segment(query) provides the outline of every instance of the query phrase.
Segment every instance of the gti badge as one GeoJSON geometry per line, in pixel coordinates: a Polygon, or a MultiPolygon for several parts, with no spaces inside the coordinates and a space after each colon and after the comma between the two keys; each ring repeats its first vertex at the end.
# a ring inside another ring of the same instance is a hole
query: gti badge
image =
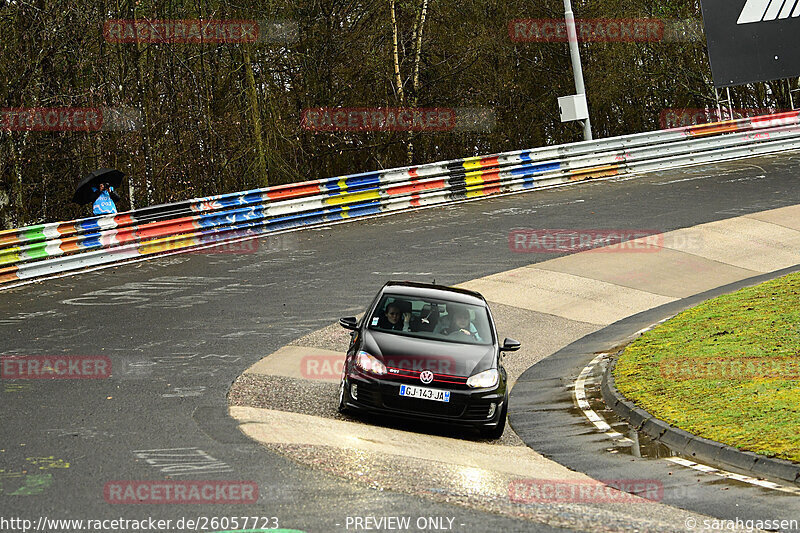
{"type": "Polygon", "coordinates": [[[434,377],[434,375],[431,371],[427,370],[426,370],[420,373],[420,379],[423,384],[429,384],[433,381],[434,377]]]}

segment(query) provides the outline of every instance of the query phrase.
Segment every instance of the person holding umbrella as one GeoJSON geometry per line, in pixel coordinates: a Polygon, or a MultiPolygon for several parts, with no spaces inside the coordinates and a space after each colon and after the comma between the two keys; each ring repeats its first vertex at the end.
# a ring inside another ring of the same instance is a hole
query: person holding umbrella
{"type": "Polygon", "coordinates": [[[120,186],[124,177],[123,173],[114,169],[105,168],[94,171],[90,174],[79,183],[74,194],[73,201],[81,205],[93,204],[93,214],[97,216],[100,215],[115,214],[117,210],[115,202],[120,200],[119,196],[114,192],[114,188],[120,186]]]}
{"type": "Polygon", "coordinates": [[[113,214],[117,213],[115,202],[120,200],[119,196],[114,191],[114,187],[107,183],[101,183],[92,189],[99,195],[93,204],[93,215],[100,215],[113,214]]]}

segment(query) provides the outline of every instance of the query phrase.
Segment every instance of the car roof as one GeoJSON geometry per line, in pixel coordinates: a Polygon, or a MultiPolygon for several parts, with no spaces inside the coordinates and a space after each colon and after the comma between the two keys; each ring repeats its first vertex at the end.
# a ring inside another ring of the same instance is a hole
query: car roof
{"type": "Polygon", "coordinates": [[[404,281],[389,281],[383,287],[381,291],[382,294],[390,293],[394,295],[410,297],[431,298],[473,305],[486,305],[486,301],[480,293],[470,290],[432,284],[404,281]]]}

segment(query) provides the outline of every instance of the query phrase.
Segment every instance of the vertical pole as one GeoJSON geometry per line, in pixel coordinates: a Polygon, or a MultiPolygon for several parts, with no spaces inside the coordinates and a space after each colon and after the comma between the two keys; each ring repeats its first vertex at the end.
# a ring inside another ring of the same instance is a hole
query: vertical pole
{"type": "Polygon", "coordinates": [[[130,211],[136,209],[134,195],[134,183],[133,179],[128,178],[128,185],[130,211]]]}
{"type": "Polygon", "coordinates": [[[723,111],[724,108],[727,112],[728,120],[733,120],[734,118],[732,104],[732,98],[730,94],[730,88],[726,86],[724,94],[727,96],[727,100],[722,100],[722,95],[715,86],[714,91],[718,114],[716,120],[721,121],[726,120],[723,111]],[[724,102],[727,106],[722,106],[724,102]]]}
{"type": "Polygon", "coordinates": [[[729,87],[726,87],[726,91],[728,107],[728,112],[729,120],[734,120],[733,109],[732,104],[732,100],[729,87]]]}
{"type": "MultiPolygon", "coordinates": [[[[572,68],[575,82],[576,94],[585,94],[585,90],[576,29],[575,24],[574,16],[572,11],[571,0],[564,0],[566,26],[569,45],[572,68]]],[[[593,139],[592,133],[590,119],[583,120],[584,139],[588,141],[593,139]]]]}

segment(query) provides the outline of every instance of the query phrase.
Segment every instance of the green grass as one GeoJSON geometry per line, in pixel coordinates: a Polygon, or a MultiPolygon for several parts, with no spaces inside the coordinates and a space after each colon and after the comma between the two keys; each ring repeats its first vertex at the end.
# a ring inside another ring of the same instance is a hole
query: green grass
{"type": "Polygon", "coordinates": [[[800,273],[796,273],[713,299],[680,314],[631,343],[622,354],[614,373],[618,389],[628,398],[658,418],[694,434],[761,454],[800,462],[800,273]]]}

